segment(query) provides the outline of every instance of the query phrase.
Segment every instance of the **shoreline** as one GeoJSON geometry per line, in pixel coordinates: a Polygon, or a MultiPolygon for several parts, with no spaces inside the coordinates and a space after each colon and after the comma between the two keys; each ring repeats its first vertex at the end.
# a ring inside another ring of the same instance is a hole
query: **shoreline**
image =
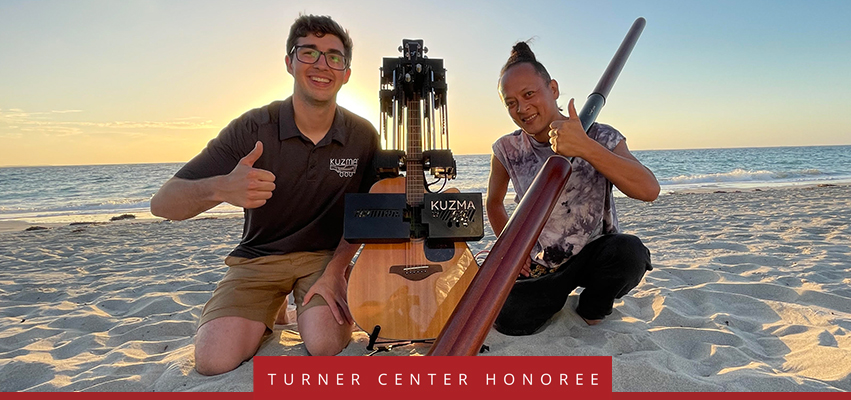
{"type": "MultiPolygon", "coordinates": [[[[0,233],[25,231],[31,228],[38,228],[33,230],[53,229],[63,227],[73,227],[92,226],[112,224],[143,223],[170,222],[177,222],[154,216],[148,212],[146,213],[99,214],[90,218],[83,218],[61,217],[59,222],[51,222],[51,219],[36,219],[31,221],[15,219],[4,220],[0,220],[0,233]],[[126,215],[132,215],[132,218],[123,218],[116,220],[110,220],[113,218],[119,218],[126,215]]],[[[194,217],[188,220],[230,218],[243,218],[243,213],[202,213],[201,215],[194,217]]]]}
{"type": "MultiPolygon", "coordinates": [[[[51,217],[45,217],[14,219],[0,219],[0,233],[20,231],[35,227],[42,227],[50,229],[66,225],[102,224],[118,222],[109,219],[127,214],[135,216],[129,221],[144,222],[168,220],[152,215],[148,209],[142,212],[126,211],[104,212],[89,214],[74,214],[51,217]]],[[[766,186],[752,187],[740,187],[694,188],[689,189],[669,190],[662,188],[659,197],[701,194],[718,194],[779,191],[792,190],[811,190],[815,188],[842,187],[851,187],[851,182],[839,182],[837,183],[811,183],[795,185],[766,186]]],[[[235,209],[203,213],[190,219],[215,218],[243,218],[243,212],[235,209]]],[[[516,206],[513,200],[513,191],[509,191],[505,200],[510,212],[516,206]]],[[[615,201],[631,201],[631,200],[615,189],[615,201]]],[[[486,198],[486,193],[483,193],[483,202],[486,198]]]]}

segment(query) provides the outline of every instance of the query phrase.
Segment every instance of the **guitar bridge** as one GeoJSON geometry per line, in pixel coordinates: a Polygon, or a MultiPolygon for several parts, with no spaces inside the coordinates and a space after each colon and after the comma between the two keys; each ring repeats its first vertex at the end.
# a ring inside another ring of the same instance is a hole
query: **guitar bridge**
{"type": "Polygon", "coordinates": [[[422,280],[436,273],[442,272],[442,267],[438,264],[429,264],[425,265],[414,265],[410,266],[404,265],[395,265],[390,267],[389,271],[391,274],[395,274],[412,281],[417,281],[422,280]]]}

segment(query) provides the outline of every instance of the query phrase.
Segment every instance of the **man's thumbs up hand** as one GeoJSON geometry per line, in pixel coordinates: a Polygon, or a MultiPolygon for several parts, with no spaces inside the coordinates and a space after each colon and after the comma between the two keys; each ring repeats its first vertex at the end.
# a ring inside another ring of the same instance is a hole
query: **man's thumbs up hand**
{"type": "Polygon", "coordinates": [[[236,166],[223,180],[223,184],[219,189],[223,200],[233,205],[249,209],[261,207],[271,197],[275,187],[275,175],[269,171],[252,167],[263,154],[263,143],[258,141],[252,151],[241,159],[236,166]]]}

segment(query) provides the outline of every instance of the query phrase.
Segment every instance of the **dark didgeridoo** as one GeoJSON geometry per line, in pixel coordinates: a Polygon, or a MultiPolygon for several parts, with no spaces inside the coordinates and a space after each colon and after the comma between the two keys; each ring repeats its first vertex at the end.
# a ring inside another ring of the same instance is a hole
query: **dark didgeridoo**
{"type": "MultiPolygon", "coordinates": [[[[478,353],[489,331],[500,311],[518,275],[559,197],[571,173],[571,160],[561,156],[551,156],[545,163],[494,245],[468,289],[444,327],[427,355],[432,356],[474,356],[478,353]]],[[[605,103],[605,99],[623,67],[646,23],[644,18],[637,18],[593,92],[578,115],[586,131],[590,128],[605,103]]]]}

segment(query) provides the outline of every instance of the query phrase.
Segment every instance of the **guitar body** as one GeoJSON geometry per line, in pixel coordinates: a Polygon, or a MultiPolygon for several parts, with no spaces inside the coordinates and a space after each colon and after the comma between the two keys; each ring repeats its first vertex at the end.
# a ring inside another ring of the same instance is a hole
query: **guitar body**
{"type": "MultiPolygon", "coordinates": [[[[424,239],[413,239],[407,242],[387,244],[365,244],[350,274],[348,285],[348,304],[353,317],[360,328],[370,333],[376,325],[381,327],[379,337],[387,339],[412,340],[436,338],[447,321],[478,270],[478,265],[465,242],[456,242],[436,248],[430,247],[424,239]]],[[[370,193],[404,193],[406,189],[406,178],[398,177],[377,182],[371,189],[370,193]]]]}

